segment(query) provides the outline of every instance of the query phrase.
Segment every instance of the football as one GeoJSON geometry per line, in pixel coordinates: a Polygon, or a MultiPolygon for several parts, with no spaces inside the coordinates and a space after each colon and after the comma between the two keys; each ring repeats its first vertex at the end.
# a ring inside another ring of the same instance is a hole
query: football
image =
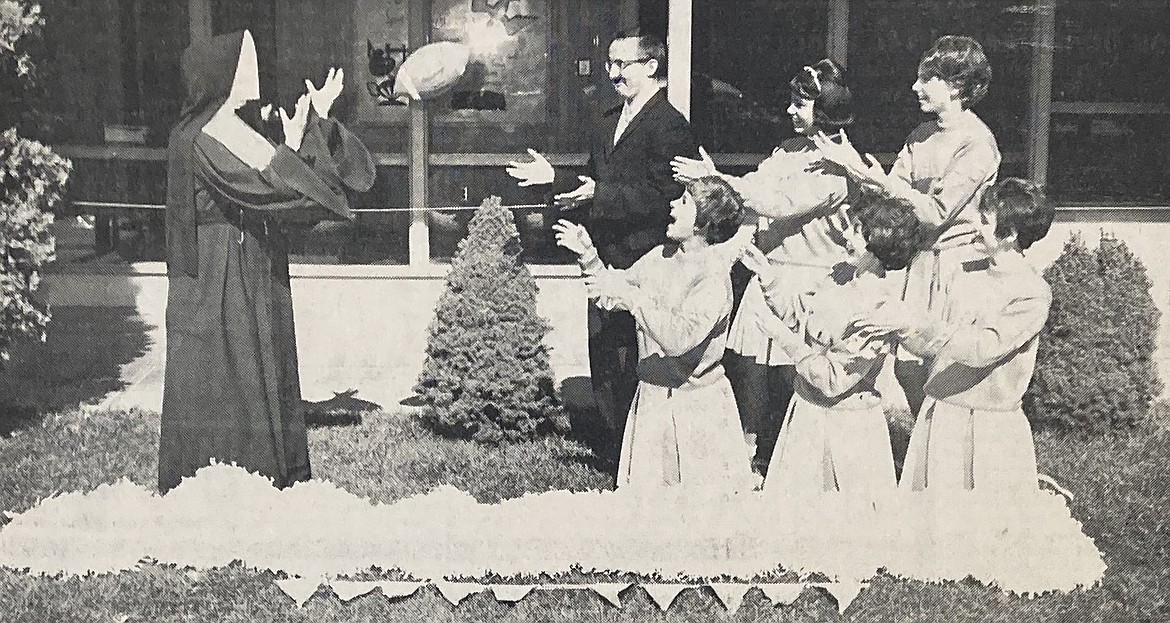
{"type": "Polygon", "coordinates": [[[461,79],[466,69],[471,52],[467,46],[454,42],[435,42],[421,47],[407,57],[400,67],[395,82],[393,93],[398,100],[430,100],[446,92],[461,79]]]}

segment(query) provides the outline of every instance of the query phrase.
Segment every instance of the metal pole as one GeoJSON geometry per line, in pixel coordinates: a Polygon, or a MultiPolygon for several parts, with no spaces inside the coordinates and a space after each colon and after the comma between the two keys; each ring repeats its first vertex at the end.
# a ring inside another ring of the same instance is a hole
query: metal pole
{"type": "Polygon", "coordinates": [[[1028,172],[1033,181],[1042,185],[1046,183],[1049,154],[1049,138],[1051,123],[1053,63],[1055,40],[1055,0],[1035,0],[1033,35],[1032,73],[1030,86],[1029,131],[1027,150],[1028,172]]]}
{"type": "Polygon", "coordinates": [[[688,119],[690,118],[692,60],[692,0],[669,0],[667,41],[668,55],[667,97],[670,103],[688,119]]]}

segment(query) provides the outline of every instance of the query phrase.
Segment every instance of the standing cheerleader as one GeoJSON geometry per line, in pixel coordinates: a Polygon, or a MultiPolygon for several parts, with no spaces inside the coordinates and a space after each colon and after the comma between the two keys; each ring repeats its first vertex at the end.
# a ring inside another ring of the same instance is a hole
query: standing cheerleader
{"type": "MultiPolygon", "coordinates": [[[[843,139],[842,131],[854,121],[854,103],[841,66],[829,58],[803,68],[790,82],[790,104],[787,110],[797,136],[783,142],[755,171],[739,177],[719,173],[710,157],[702,149],[700,161],[676,156],[672,164],[676,179],[685,182],[705,176],[719,175],[743,196],[745,207],[760,218],[755,243],[773,265],[785,270],[768,270],[776,282],[768,284],[776,294],[782,291],[792,298],[811,281],[824,276],[847,255],[844,232],[849,226],[843,209],[849,194],[849,182],[841,172],[816,165],[822,157],[811,137],[823,132],[843,139]]],[[[748,285],[730,330],[726,362],[745,432],[756,440],[752,467],[762,475],[766,473],[783,416],[793,393],[794,363],[759,324],[776,322],[764,300],[762,283],[754,278],[748,285]]]]}
{"type": "MultiPolygon", "coordinates": [[[[931,317],[942,321],[952,292],[967,286],[957,285],[980,255],[975,243],[979,200],[985,190],[994,183],[1001,159],[996,140],[989,129],[970,108],[985,96],[991,79],[991,68],[980,44],[968,36],[943,36],[926,52],[919,65],[917,81],[913,85],[921,110],[935,116],[912,131],[888,176],[871,156],[867,165],[848,141],[839,143],[822,136],[815,139],[826,159],[843,166],[848,175],[866,188],[905,200],[919,220],[934,230],[907,271],[903,299],[913,307],[928,310],[931,317]]],[[[896,373],[913,414],[920,410],[929,360],[899,355],[896,373]]]]}

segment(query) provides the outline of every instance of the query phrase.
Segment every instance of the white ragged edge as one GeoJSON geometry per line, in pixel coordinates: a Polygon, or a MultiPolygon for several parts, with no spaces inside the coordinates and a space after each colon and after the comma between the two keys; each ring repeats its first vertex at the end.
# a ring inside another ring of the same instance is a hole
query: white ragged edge
{"type": "Polygon", "coordinates": [[[776,584],[755,584],[775,606],[784,605],[790,605],[797,599],[807,586],[805,583],[780,583],[776,584]]]}
{"type": "Polygon", "coordinates": [[[488,586],[498,601],[514,603],[520,601],[536,588],[535,584],[520,585],[494,584],[488,586]]]}
{"type": "MultiPolygon", "coordinates": [[[[739,610],[748,591],[758,587],[775,606],[793,604],[807,587],[815,587],[825,591],[836,600],[839,612],[844,613],[868,582],[846,582],[828,583],[712,583],[702,584],[658,583],[636,584],[643,588],[656,606],[665,613],[681,593],[688,588],[710,587],[728,612],[733,615],[739,610]]],[[[534,591],[590,590],[613,606],[622,607],[620,593],[635,584],[623,583],[521,585],[436,581],[432,582],[444,598],[453,605],[459,605],[471,595],[490,590],[499,602],[518,603],[534,591]]],[[[344,603],[380,588],[385,597],[393,599],[408,597],[430,582],[418,581],[351,581],[333,580],[323,576],[314,578],[295,578],[276,581],[277,585],[301,607],[312,597],[320,586],[329,587],[344,603]]]]}
{"type": "Polygon", "coordinates": [[[393,599],[403,598],[411,596],[427,583],[423,582],[387,581],[381,581],[376,583],[385,597],[393,599]]]}
{"type": "Polygon", "coordinates": [[[684,589],[692,587],[694,585],[680,584],[639,584],[650,596],[652,600],[662,611],[666,611],[677,597],[684,589]]]}
{"type": "Polygon", "coordinates": [[[742,603],[744,598],[753,585],[749,584],[723,583],[711,583],[709,585],[729,613],[733,615],[737,612],[742,603]]]}
{"type": "Polygon", "coordinates": [[[288,579],[275,581],[278,587],[295,601],[298,607],[302,607],[315,593],[320,586],[324,585],[328,585],[328,580],[324,577],[304,578],[296,577],[288,579]]]}
{"type": "Polygon", "coordinates": [[[860,582],[847,582],[827,583],[818,583],[812,585],[824,590],[834,597],[837,602],[839,613],[843,613],[867,584],[860,582]]]}
{"type": "Polygon", "coordinates": [[[370,593],[379,587],[379,582],[367,581],[352,581],[334,580],[330,583],[330,587],[340,600],[344,602],[350,601],[356,598],[370,593]]]}
{"type": "Polygon", "coordinates": [[[448,600],[452,605],[458,605],[470,595],[479,593],[484,591],[488,586],[476,583],[460,583],[444,581],[433,582],[444,598],[448,600]]]}

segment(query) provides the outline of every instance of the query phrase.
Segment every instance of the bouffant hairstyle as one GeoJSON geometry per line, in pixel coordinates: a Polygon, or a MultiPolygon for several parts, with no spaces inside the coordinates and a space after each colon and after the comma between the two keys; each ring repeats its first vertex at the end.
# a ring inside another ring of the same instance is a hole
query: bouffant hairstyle
{"type": "Polygon", "coordinates": [[[958,90],[960,100],[964,109],[969,109],[983,99],[987,92],[992,76],[991,67],[982,47],[975,39],[965,36],[947,35],[939,38],[924,55],[919,65],[918,74],[923,80],[937,77],[958,90]]]}
{"type": "Polygon", "coordinates": [[[1004,179],[987,191],[982,198],[981,210],[996,213],[996,222],[995,235],[999,238],[1005,238],[1015,232],[1017,236],[1017,242],[1021,250],[1026,250],[1035,242],[1046,236],[1054,219],[1055,209],[1040,186],[1028,180],[1008,177],[1004,179]]]}
{"type": "Polygon", "coordinates": [[[900,270],[906,267],[926,242],[930,234],[929,228],[919,221],[915,214],[913,205],[904,199],[864,191],[849,208],[851,215],[859,222],[861,232],[866,241],[867,250],[878,259],[886,270],[900,270]]]}
{"type": "Polygon", "coordinates": [[[851,125],[855,118],[852,94],[846,83],[844,68],[832,59],[823,59],[812,65],[802,68],[790,82],[792,98],[813,102],[814,118],[818,127],[827,132],[831,133],[851,125]]]}
{"type": "Polygon", "coordinates": [[[718,244],[731,239],[738,231],[744,220],[745,209],[742,197],[721,177],[709,176],[694,180],[686,184],[686,190],[691,196],[696,206],[696,229],[702,233],[709,244],[718,244]]]}

